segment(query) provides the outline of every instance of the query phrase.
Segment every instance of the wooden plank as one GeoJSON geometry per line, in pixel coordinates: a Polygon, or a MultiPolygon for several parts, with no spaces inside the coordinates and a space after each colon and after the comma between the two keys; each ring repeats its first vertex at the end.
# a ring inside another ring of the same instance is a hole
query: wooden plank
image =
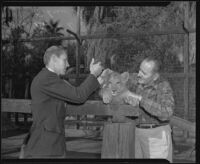
{"type": "MultiPolygon", "coordinates": [[[[179,27],[169,27],[165,29],[167,30],[157,31],[159,30],[153,31],[137,31],[129,33],[125,33],[121,34],[122,33],[108,34],[100,34],[90,35],[80,36],[80,39],[101,39],[118,38],[127,38],[141,36],[161,35],[176,34],[185,34],[185,31],[179,27]]],[[[18,42],[26,42],[50,40],[75,40],[75,38],[73,37],[45,37],[41,38],[33,38],[23,39],[19,39],[18,42]]],[[[8,40],[2,40],[3,44],[13,43],[12,42],[14,41],[8,40]]],[[[192,29],[188,32],[193,33],[197,32],[196,31],[195,29],[192,29]]]]}
{"type": "MultiPolygon", "coordinates": [[[[110,115],[111,116],[117,113],[118,115],[125,116],[138,116],[138,111],[137,113],[138,108],[133,108],[132,106],[128,105],[120,105],[114,104],[106,105],[104,104],[100,101],[85,101],[87,102],[81,105],[68,105],[66,111],[68,116],[69,115],[99,115],[104,116],[104,115],[108,116],[110,115]]],[[[2,99],[2,112],[16,112],[27,113],[31,113],[31,111],[30,107],[31,101],[30,100],[20,99],[2,99]]],[[[170,123],[172,126],[176,126],[186,130],[186,131],[195,132],[195,126],[196,124],[176,116],[174,116],[170,119],[170,123]]]]}
{"type": "Polygon", "coordinates": [[[82,105],[69,105],[67,109],[67,114],[76,115],[87,115],[85,114],[92,115],[112,115],[117,113],[118,115],[127,116],[137,116],[138,114],[138,108],[133,108],[132,106],[128,105],[110,104],[106,105],[101,101],[90,100],[92,101],[86,101],[86,103],[82,105]]]}
{"type": "Polygon", "coordinates": [[[134,158],[135,154],[135,141],[134,143],[135,137],[135,123],[133,122],[131,123],[111,123],[105,124],[103,134],[103,138],[102,149],[101,158],[134,158]]]}
{"type": "MultiPolygon", "coordinates": [[[[128,105],[108,104],[110,105],[103,104],[103,102],[102,101],[98,101],[88,100],[90,101],[86,101],[84,104],[78,105],[67,105],[66,112],[66,114],[71,115],[112,115],[117,113],[118,115],[127,116],[137,116],[138,114],[137,110],[139,109],[137,108],[133,108],[132,106],[128,105]]],[[[27,113],[31,113],[30,104],[31,104],[31,100],[19,99],[2,99],[2,112],[14,112],[27,113]]]]}
{"type": "Polygon", "coordinates": [[[186,119],[188,118],[189,100],[189,36],[187,33],[184,37],[184,71],[185,75],[184,84],[184,115],[186,119]]]}
{"type": "MultiPolygon", "coordinates": [[[[184,73],[162,73],[160,74],[166,77],[172,77],[173,79],[173,77],[177,78],[181,78],[186,76],[186,74],[184,73]]],[[[77,75],[75,74],[72,74],[64,76],[64,78],[76,79],[77,77],[77,75]]],[[[191,72],[193,73],[189,73],[188,76],[191,78],[195,78],[196,76],[195,72],[191,72]]],[[[79,74],[79,78],[86,78],[88,75],[89,74],[79,74]]],[[[129,73],[134,76],[138,73],[129,73]]],[[[8,76],[4,74],[3,74],[2,76],[8,76]]]]}
{"type": "MultiPolygon", "coordinates": [[[[80,73],[80,45],[77,39],[76,43],[77,41],[76,46],[77,44],[76,53],[76,78],[78,78],[80,73]]],[[[77,34],[79,38],[80,35],[80,7],[78,7],[77,10],[77,34]]]]}
{"type": "Polygon", "coordinates": [[[14,112],[27,113],[31,113],[31,111],[30,107],[31,101],[26,99],[1,99],[2,101],[1,100],[2,105],[1,108],[2,106],[1,111],[4,112],[14,112]]]}
{"type": "Polygon", "coordinates": [[[180,128],[181,129],[186,130],[184,131],[190,132],[195,134],[196,130],[196,123],[193,123],[189,121],[176,116],[172,116],[174,117],[171,117],[170,122],[171,126],[175,126],[180,128]]]}
{"type": "Polygon", "coordinates": [[[66,120],[63,122],[67,125],[69,125],[73,124],[73,125],[78,123],[80,127],[81,126],[102,126],[106,123],[103,121],[96,121],[90,122],[78,120],[66,120]]]}
{"type": "MultiPolygon", "coordinates": [[[[186,33],[184,36],[184,72],[186,75],[185,79],[184,80],[184,118],[187,119],[189,118],[189,89],[189,75],[188,77],[189,73],[189,33],[186,33]]],[[[189,5],[187,2],[186,7],[184,11],[184,25],[186,28],[186,29],[188,28],[189,12],[189,5]]],[[[187,138],[188,134],[188,133],[186,130],[184,133],[184,138],[187,138]]]]}
{"type": "MultiPolygon", "coordinates": [[[[173,78],[175,77],[176,78],[182,78],[186,76],[186,74],[184,73],[162,73],[160,74],[166,77],[173,78]]],[[[77,77],[76,74],[72,74],[64,76],[66,78],[75,79],[77,77]]],[[[88,75],[89,74],[79,74],[79,78],[86,78],[88,75]]],[[[191,78],[195,78],[196,77],[195,73],[191,73],[187,75],[191,78]]],[[[130,73],[130,75],[134,76],[138,74],[136,73],[130,73]]]]}

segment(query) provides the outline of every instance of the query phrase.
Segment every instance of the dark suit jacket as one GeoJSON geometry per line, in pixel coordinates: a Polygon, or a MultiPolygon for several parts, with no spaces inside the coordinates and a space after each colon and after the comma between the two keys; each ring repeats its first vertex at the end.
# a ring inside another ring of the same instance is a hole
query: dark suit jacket
{"type": "Polygon", "coordinates": [[[43,68],[33,80],[31,86],[31,94],[32,100],[31,107],[33,119],[33,124],[31,130],[31,135],[26,147],[25,148],[25,158],[31,157],[35,158],[52,157],[62,156],[66,151],[64,127],[65,111],[66,111],[65,102],[80,103],[84,103],[87,99],[89,95],[99,87],[99,84],[97,80],[94,76],[90,74],[82,84],[78,87],[71,86],[70,84],[59,78],[59,76],[45,68],[43,68]]]}

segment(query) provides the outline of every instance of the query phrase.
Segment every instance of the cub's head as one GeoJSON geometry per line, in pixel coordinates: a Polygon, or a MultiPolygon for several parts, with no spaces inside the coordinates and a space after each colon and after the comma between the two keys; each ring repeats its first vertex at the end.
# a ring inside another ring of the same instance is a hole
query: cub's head
{"type": "Polygon", "coordinates": [[[126,91],[127,91],[127,85],[126,87],[127,82],[129,79],[129,73],[127,72],[125,72],[121,74],[108,69],[102,73],[102,78],[104,81],[103,85],[102,86],[100,91],[100,95],[103,99],[104,104],[105,103],[109,103],[114,101],[115,102],[120,102],[121,100],[121,99],[120,95],[126,91]]]}
{"type": "Polygon", "coordinates": [[[129,78],[129,73],[127,72],[123,72],[125,73],[120,74],[116,72],[113,72],[110,76],[109,81],[108,79],[107,87],[111,89],[111,92],[112,96],[116,96],[120,94],[126,90],[127,90],[126,86],[126,82],[127,82],[129,78]]]}

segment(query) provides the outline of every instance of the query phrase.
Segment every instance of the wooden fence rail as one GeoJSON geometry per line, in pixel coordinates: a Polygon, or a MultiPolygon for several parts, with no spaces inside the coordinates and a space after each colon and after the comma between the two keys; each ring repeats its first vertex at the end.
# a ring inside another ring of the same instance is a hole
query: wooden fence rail
{"type": "MultiPolygon", "coordinates": [[[[65,124],[75,124],[79,123],[83,126],[104,126],[102,146],[101,153],[101,158],[134,158],[135,148],[134,150],[135,122],[133,119],[131,123],[119,123],[105,124],[105,121],[87,122],[78,122],[78,120],[65,120],[65,124]],[[122,138],[119,142],[118,138],[122,138]]],[[[138,116],[137,108],[133,108],[132,106],[128,105],[111,104],[107,105],[103,104],[102,101],[87,101],[83,104],[79,105],[67,105],[66,110],[67,116],[73,115],[96,115],[107,116],[111,115],[116,114],[123,116],[138,116]]],[[[23,99],[2,99],[2,112],[8,112],[31,113],[31,100],[23,99]]],[[[175,126],[180,128],[191,133],[195,133],[196,129],[195,124],[181,118],[173,116],[170,121],[171,126],[175,126]]]]}
{"type": "MultiPolygon", "coordinates": [[[[136,110],[132,110],[134,109],[129,105],[119,105],[115,104],[111,105],[106,105],[104,104],[100,101],[90,100],[92,101],[88,101],[81,105],[74,105],[68,104],[66,110],[66,114],[69,115],[103,115],[110,116],[114,114],[117,111],[119,115],[128,116],[136,116],[137,114],[136,110]]],[[[27,113],[31,113],[31,107],[30,109],[31,101],[28,99],[2,99],[2,112],[10,112],[27,113]]]]}
{"type": "MultiPolygon", "coordinates": [[[[125,116],[138,116],[137,108],[133,108],[132,106],[128,105],[121,104],[121,105],[114,104],[110,104],[108,105],[104,104],[100,101],[90,100],[92,101],[87,101],[83,104],[79,105],[70,105],[72,104],[67,105],[66,112],[67,115],[96,115],[107,116],[111,116],[117,112],[118,115],[125,116]]],[[[27,99],[2,99],[2,112],[10,112],[27,113],[31,113],[31,107],[30,109],[31,101],[27,99]]],[[[189,121],[176,116],[173,116],[170,120],[170,125],[175,126],[192,133],[196,133],[196,123],[193,123],[189,121]]]]}

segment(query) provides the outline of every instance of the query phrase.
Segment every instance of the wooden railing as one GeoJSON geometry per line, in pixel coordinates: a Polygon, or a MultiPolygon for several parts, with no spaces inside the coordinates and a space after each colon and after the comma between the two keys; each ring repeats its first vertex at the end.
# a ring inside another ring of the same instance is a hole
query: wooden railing
{"type": "MultiPolygon", "coordinates": [[[[128,105],[120,104],[122,105],[114,104],[110,104],[108,105],[104,104],[100,101],[95,101],[90,100],[92,101],[87,101],[83,104],[79,105],[74,105],[68,104],[66,110],[66,114],[69,115],[96,115],[107,116],[111,116],[117,112],[118,115],[125,116],[137,116],[138,114],[137,109],[132,107],[133,106],[128,105]]],[[[30,109],[31,101],[32,100],[25,99],[2,99],[2,106],[1,111],[4,112],[28,113],[31,113],[31,107],[30,109]]],[[[180,128],[189,132],[195,133],[196,129],[196,123],[193,123],[189,121],[176,116],[174,116],[170,119],[170,123],[172,126],[176,126],[180,128]]]]}
{"type": "MultiPolygon", "coordinates": [[[[111,158],[115,157],[124,158],[134,158],[134,151],[135,153],[134,144],[134,132],[135,122],[133,119],[131,124],[122,123],[114,124],[104,124],[104,121],[96,121],[89,125],[87,122],[87,125],[91,126],[104,126],[102,146],[101,153],[101,158],[111,158]],[[116,140],[119,136],[127,140],[126,145],[118,149],[116,146],[122,144],[116,140]],[[124,157],[122,152],[126,152],[124,157]]],[[[81,105],[72,105],[68,104],[66,110],[66,115],[92,115],[111,116],[117,112],[118,115],[125,116],[138,116],[137,108],[133,108],[132,106],[128,105],[111,104],[107,105],[103,104],[102,101],[88,101],[81,105]]],[[[31,100],[21,99],[2,99],[2,112],[31,113],[31,100]]],[[[195,133],[196,129],[195,127],[195,123],[190,122],[179,117],[173,116],[170,121],[171,126],[175,126],[180,128],[186,131],[191,133],[195,133]]],[[[75,124],[80,123],[78,124],[84,126],[84,122],[77,120],[65,120],[65,124],[75,124]]]]}
{"type": "MultiPolygon", "coordinates": [[[[119,115],[126,116],[136,116],[137,114],[136,110],[135,110],[129,105],[116,105],[118,104],[106,105],[104,104],[100,101],[95,101],[90,100],[92,101],[88,101],[83,104],[79,105],[74,105],[68,104],[66,110],[66,114],[69,115],[104,115],[111,116],[117,111],[119,115]]],[[[31,107],[30,109],[31,101],[27,99],[2,99],[2,112],[10,112],[27,113],[31,113],[31,107]]]]}

